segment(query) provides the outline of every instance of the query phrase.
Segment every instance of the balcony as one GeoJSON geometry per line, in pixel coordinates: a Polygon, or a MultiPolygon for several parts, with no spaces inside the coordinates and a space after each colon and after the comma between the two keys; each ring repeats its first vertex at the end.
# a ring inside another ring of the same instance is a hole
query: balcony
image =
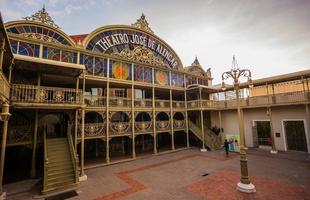
{"type": "MultiPolygon", "coordinates": [[[[105,137],[106,131],[106,124],[104,123],[87,123],[84,125],[84,129],[85,139],[87,139],[100,138],[105,137]]],[[[81,138],[81,134],[82,126],[81,124],[79,125],[78,138],[81,138]]]]}
{"type": "MultiPolygon", "coordinates": [[[[258,107],[287,105],[298,104],[302,104],[306,103],[310,101],[310,92],[307,92],[299,91],[297,92],[283,93],[272,95],[267,95],[261,96],[251,97],[240,99],[240,106],[243,107],[258,107]]],[[[235,100],[218,101],[214,100],[201,100],[202,109],[232,109],[237,107],[237,101],[235,100]]],[[[199,109],[200,108],[200,104],[199,100],[193,100],[187,102],[188,109],[191,110],[199,109]]]]}
{"type": "Polygon", "coordinates": [[[6,78],[2,72],[1,70],[0,73],[0,97],[2,96],[6,98],[7,99],[9,99],[10,89],[10,85],[6,78]]]}
{"type": "Polygon", "coordinates": [[[82,102],[82,92],[83,91],[69,88],[64,88],[50,87],[42,86],[28,85],[14,84],[11,88],[11,101],[16,105],[30,105],[37,106],[46,104],[50,105],[50,104],[54,105],[63,106],[77,106],[77,105],[81,106],[82,102]]]}

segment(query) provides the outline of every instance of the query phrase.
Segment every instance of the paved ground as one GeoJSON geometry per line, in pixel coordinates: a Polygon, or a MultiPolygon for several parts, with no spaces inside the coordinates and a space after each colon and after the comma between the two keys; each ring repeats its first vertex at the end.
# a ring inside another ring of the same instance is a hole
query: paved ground
{"type": "MultiPolygon", "coordinates": [[[[268,151],[253,149],[248,150],[249,160],[249,171],[251,179],[257,190],[256,194],[244,194],[236,191],[236,184],[239,179],[239,158],[238,154],[231,154],[227,159],[222,151],[202,153],[197,149],[190,149],[172,153],[140,159],[134,161],[86,170],[88,180],[80,185],[78,192],[78,196],[71,198],[75,200],[80,199],[86,199],[107,200],[112,199],[135,200],[169,200],[175,199],[179,200],[204,199],[212,200],[223,199],[227,200],[234,199],[261,199],[310,200],[310,158],[308,154],[291,152],[283,153],[281,152],[276,155],[272,155],[268,151]],[[210,174],[207,176],[201,176],[206,173],[210,174]]],[[[32,189],[31,192],[21,192],[16,195],[9,195],[9,199],[30,199],[35,190],[32,189]]]]}

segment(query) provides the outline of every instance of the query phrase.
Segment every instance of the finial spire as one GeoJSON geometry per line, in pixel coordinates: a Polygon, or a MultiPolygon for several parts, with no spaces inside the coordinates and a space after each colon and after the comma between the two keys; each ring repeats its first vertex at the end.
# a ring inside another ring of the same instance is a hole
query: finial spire
{"type": "Polygon", "coordinates": [[[139,19],[138,18],[136,22],[132,24],[132,26],[142,29],[149,32],[153,33],[153,32],[149,26],[149,23],[148,23],[144,14],[143,12],[141,16],[139,19]]]}
{"type": "Polygon", "coordinates": [[[193,63],[192,62],[192,66],[197,66],[201,67],[201,66],[198,60],[197,56],[195,56],[195,59],[193,63]]]}
{"type": "Polygon", "coordinates": [[[46,24],[54,27],[55,28],[59,29],[61,28],[57,25],[55,23],[46,11],[45,6],[45,4],[43,4],[43,8],[31,16],[27,17],[24,17],[25,20],[34,21],[46,24]]]}

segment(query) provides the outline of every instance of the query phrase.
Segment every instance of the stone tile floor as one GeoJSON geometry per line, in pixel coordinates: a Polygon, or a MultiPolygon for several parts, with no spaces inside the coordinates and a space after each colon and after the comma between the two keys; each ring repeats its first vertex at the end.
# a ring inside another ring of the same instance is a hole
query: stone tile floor
{"type": "MultiPolygon", "coordinates": [[[[202,153],[196,148],[156,156],[152,156],[134,161],[90,169],[86,171],[88,178],[86,182],[81,183],[78,192],[78,196],[71,198],[75,200],[79,199],[114,200],[118,199],[131,200],[169,200],[175,199],[180,200],[203,199],[214,200],[221,199],[225,200],[236,199],[254,200],[259,199],[310,200],[310,159],[309,155],[305,153],[289,152],[280,152],[276,155],[271,154],[267,151],[263,150],[253,149],[248,149],[248,164],[250,177],[257,190],[256,194],[244,194],[239,192],[235,189],[240,175],[239,158],[238,154],[232,153],[227,158],[223,151],[219,151],[202,153]],[[206,173],[210,174],[207,176],[201,176],[206,173]]],[[[22,187],[22,182],[6,188],[9,193],[8,199],[31,199],[36,190],[32,189],[12,195],[9,194],[16,187],[22,187]]]]}

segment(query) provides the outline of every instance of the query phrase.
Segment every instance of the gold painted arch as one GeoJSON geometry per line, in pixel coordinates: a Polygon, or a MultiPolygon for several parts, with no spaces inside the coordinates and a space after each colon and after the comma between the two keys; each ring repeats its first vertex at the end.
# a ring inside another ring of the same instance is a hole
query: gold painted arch
{"type": "Polygon", "coordinates": [[[13,21],[5,23],[5,25],[7,32],[14,34],[21,35],[19,34],[24,34],[25,37],[35,37],[35,39],[37,39],[56,43],[64,45],[75,46],[75,42],[65,33],[59,29],[56,28],[47,24],[34,21],[26,20],[15,20],[17,21],[13,21]],[[18,28],[24,26],[29,26],[38,27],[42,29],[42,35],[48,37],[40,37],[40,34],[35,33],[31,30],[28,32],[26,31],[22,33],[16,32],[18,33],[15,33],[10,30],[14,30],[11,28],[15,28],[17,30],[21,28],[18,28]],[[45,35],[43,32],[44,28],[55,33],[59,35],[59,37],[52,38],[56,34],[50,35],[45,35]],[[61,40],[57,40],[57,38],[64,38],[61,40]],[[34,34],[31,35],[30,33],[34,33],[34,34]]]}
{"type": "MultiPolygon", "coordinates": [[[[149,38],[153,39],[163,46],[164,47],[169,51],[171,52],[175,59],[178,64],[174,67],[172,68],[179,68],[177,69],[183,68],[183,66],[181,60],[177,54],[169,44],[168,44],[162,39],[156,35],[148,31],[131,26],[127,25],[108,25],[110,26],[106,26],[100,27],[96,29],[89,34],[87,36],[83,41],[82,45],[83,47],[84,48],[92,51],[94,49],[89,49],[88,47],[91,41],[95,39],[99,39],[99,35],[102,33],[110,31],[123,31],[121,30],[131,31],[144,34],[145,35],[149,38]]],[[[147,47],[143,49],[142,45],[140,49],[139,48],[139,53],[143,54],[143,52],[146,52],[143,58],[145,58],[149,57],[149,50],[153,50],[147,47]]],[[[121,56],[128,55],[128,51],[124,53],[123,52],[119,52],[116,56],[121,56]]],[[[153,64],[161,66],[163,66],[163,64],[159,62],[147,63],[149,64],[153,64]]],[[[140,62],[144,62],[147,60],[135,60],[140,62]]],[[[122,57],[127,59],[132,60],[128,56],[126,57],[122,57]]],[[[107,52],[102,52],[105,53],[107,52]]]]}

